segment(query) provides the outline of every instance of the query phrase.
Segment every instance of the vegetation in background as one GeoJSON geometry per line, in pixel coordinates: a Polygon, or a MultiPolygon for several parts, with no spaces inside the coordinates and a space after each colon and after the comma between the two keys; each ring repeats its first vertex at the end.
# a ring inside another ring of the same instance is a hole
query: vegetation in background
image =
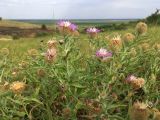
{"type": "Polygon", "coordinates": [[[156,12],[146,18],[147,23],[156,25],[160,25],[160,10],[158,9],[157,8],[156,12]]]}

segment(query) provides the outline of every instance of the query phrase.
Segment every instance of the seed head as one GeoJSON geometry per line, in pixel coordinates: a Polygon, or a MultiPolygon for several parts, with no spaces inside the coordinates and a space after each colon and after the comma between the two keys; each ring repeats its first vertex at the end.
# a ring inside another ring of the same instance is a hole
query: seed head
{"type": "Polygon", "coordinates": [[[24,82],[17,81],[13,82],[10,86],[10,90],[11,90],[15,93],[21,93],[25,90],[26,86],[26,84],[24,82]]]}
{"type": "Polygon", "coordinates": [[[136,30],[138,34],[145,34],[146,33],[148,28],[147,24],[143,22],[139,22],[136,26],[136,30]]]}

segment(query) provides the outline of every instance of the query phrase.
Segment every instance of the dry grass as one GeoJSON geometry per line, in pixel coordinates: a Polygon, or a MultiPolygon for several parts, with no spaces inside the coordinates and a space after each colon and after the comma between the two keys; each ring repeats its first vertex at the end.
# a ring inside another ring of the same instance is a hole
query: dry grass
{"type": "Polygon", "coordinates": [[[23,22],[11,21],[7,20],[3,20],[1,21],[0,22],[0,27],[16,27],[25,29],[34,28],[40,28],[40,26],[38,25],[27,23],[23,22]]]}

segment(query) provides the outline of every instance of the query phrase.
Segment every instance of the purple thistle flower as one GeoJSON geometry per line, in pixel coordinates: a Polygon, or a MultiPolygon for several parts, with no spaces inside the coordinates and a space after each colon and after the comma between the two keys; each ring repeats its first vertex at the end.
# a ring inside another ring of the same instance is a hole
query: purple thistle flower
{"type": "Polygon", "coordinates": [[[62,21],[58,21],[57,24],[59,27],[69,27],[71,24],[71,22],[69,21],[60,20],[62,21]]]}
{"type": "Polygon", "coordinates": [[[99,33],[100,31],[100,30],[94,27],[93,28],[89,28],[86,30],[88,34],[89,33],[99,33]]]}
{"type": "Polygon", "coordinates": [[[130,83],[131,82],[137,79],[137,77],[133,75],[130,75],[126,78],[126,82],[130,83]]]}
{"type": "Polygon", "coordinates": [[[102,48],[96,52],[96,57],[103,59],[106,59],[112,57],[112,53],[108,51],[105,49],[102,48]]]}
{"type": "Polygon", "coordinates": [[[69,30],[76,31],[78,28],[78,26],[72,23],[69,27],[71,29],[69,30]]]}

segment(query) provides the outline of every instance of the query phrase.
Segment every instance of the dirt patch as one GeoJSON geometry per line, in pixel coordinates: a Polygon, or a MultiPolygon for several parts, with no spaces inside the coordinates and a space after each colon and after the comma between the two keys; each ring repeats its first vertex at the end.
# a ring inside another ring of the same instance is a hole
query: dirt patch
{"type": "Polygon", "coordinates": [[[26,29],[15,27],[0,27],[0,35],[4,35],[15,36],[16,35],[20,37],[35,37],[41,35],[46,35],[54,33],[53,32],[53,30],[49,29],[47,29],[43,30],[45,29],[35,28],[26,29]]]}

